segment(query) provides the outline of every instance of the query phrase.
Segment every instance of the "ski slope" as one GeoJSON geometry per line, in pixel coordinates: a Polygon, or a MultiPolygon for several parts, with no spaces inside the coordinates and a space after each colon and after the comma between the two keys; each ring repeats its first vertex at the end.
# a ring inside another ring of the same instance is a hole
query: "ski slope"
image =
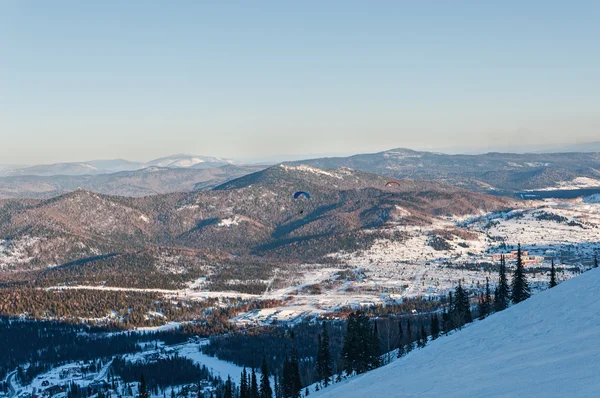
{"type": "Polygon", "coordinates": [[[460,331],[432,342],[423,349],[416,351],[382,368],[329,387],[311,395],[319,398],[332,397],[487,397],[600,397],[600,267],[565,282],[553,289],[538,293],[529,300],[467,327],[460,331]]]}

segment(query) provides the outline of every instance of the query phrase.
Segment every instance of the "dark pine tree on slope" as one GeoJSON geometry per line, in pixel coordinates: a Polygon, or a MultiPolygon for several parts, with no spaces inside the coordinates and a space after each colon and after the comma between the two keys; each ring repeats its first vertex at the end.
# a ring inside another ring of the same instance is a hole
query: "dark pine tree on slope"
{"type": "Polygon", "coordinates": [[[518,247],[516,263],[515,271],[514,271],[512,283],[512,292],[511,297],[512,301],[516,304],[525,300],[529,298],[531,295],[530,289],[525,275],[523,263],[522,258],[522,253],[520,243],[518,247]]]}
{"type": "Polygon", "coordinates": [[[556,276],[556,272],[554,263],[554,259],[552,259],[551,266],[551,273],[550,277],[549,288],[553,288],[553,287],[557,286],[556,276]]]}
{"type": "Polygon", "coordinates": [[[252,364],[251,378],[250,393],[250,397],[253,398],[260,398],[259,396],[259,392],[256,373],[255,370],[254,361],[252,364]]]}
{"type": "MultiPolygon", "coordinates": [[[[292,344],[291,358],[286,358],[284,364],[282,381],[283,387],[283,394],[284,398],[299,398],[302,388],[299,370],[298,356],[295,348],[292,344]]],[[[293,341],[293,334],[292,339],[293,341]]]]}
{"type": "Polygon", "coordinates": [[[494,302],[494,311],[499,312],[509,307],[510,290],[506,273],[506,265],[504,256],[502,255],[501,257],[499,273],[499,279],[497,287],[495,291],[494,302]]]}
{"type": "Polygon", "coordinates": [[[266,358],[263,358],[261,369],[260,393],[259,396],[261,398],[272,398],[273,394],[273,391],[270,384],[269,373],[267,365],[266,358]]]}
{"type": "Polygon", "coordinates": [[[407,320],[406,335],[406,350],[405,348],[406,353],[407,353],[411,352],[413,348],[412,331],[411,326],[410,319],[407,320]]]}
{"type": "Polygon", "coordinates": [[[598,259],[597,255],[594,255],[594,268],[598,268],[598,259]]]}
{"type": "Polygon", "coordinates": [[[398,358],[400,358],[406,354],[404,336],[405,338],[401,320],[400,322],[399,320],[398,327],[399,325],[398,336],[398,355],[397,353],[398,358]]]}
{"type": "Polygon", "coordinates": [[[138,398],[150,398],[150,395],[148,390],[147,387],[144,376],[145,375],[141,374],[138,392],[138,398]]]}
{"type": "Polygon", "coordinates": [[[234,398],[233,391],[232,381],[230,376],[228,374],[227,382],[226,380],[224,392],[223,398],[234,398]]]}
{"type": "Polygon", "coordinates": [[[440,333],[439,319],[438,314],[434,312],[431,316],[431,334],[432,340],[434,340],[438,338],[440,333]]]}
{"type": "Polygon", "coordinates": [[[342,350],[342,360],[347,376],[355,373],[360,374],[379,366],[378,349],[379,342],[375,335],[368,318],[362,313],[357,311],[350,314],[347,321],[347,330],[342,350]]]}
{"type": "Polygon", "coordinates": [[[322,383],[325,388],[331,383],[333,374],[333,362],[331,357],[329,335],[328,336],[327,326],[325,322],[323,322],[322,327],[322,331],[319,337],[318,343],[317,364],[318,381],[322,383]]]}
{"type": "Polygon", "coordinates": [[[240,398],[251,398],[250,394],[250,390],[248,384],[248,380],[247,373],[245,365],[241,374],[240,383],[240,395],[239,393],[240,398]]]}
{"type": "Polygon", "coordinates": [[[454,328],[459,328],[468,323],[472,322],[472,316],[471,312],[469,299],[468,294],[465,289],[463,289],[460,280],[459,283],[455,290],[454,295],[454,302],[452,310],[450,314],[450,318],[453,324],[454,328]]]}

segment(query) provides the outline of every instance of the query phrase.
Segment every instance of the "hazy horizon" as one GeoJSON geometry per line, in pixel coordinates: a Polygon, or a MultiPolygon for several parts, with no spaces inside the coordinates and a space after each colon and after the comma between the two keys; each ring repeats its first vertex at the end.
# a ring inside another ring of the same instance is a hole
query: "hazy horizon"
{"type": "Polygon", "coordinates": [[[463,2],[428,4],[381,2],[376,7],[360,2],[336,1],[319,4],[264,2],[258,4],[181,2],[174,4],[140,1],[89,3],[62,1],[50,3],[8,2],[0,3],[0,75],[0,164],[40,164],[120,158],[139,162],[180,152],[236,159],[262,159],[376,152],[398,147],[454,153],[478,153],[513,148],[530,148],[580,144],[597,140],[600,129],[600,77],[600,56],[597,50],[599,3],[588,1],[576,5],[545,2],[487,4],[463,2]]]}

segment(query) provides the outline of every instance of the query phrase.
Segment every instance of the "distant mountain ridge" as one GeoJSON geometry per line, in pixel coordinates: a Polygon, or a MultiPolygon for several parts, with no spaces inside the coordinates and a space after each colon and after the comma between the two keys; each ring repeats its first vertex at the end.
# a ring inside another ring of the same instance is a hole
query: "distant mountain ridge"
{"type": "MultiPolygon", "coordinates": [[[[563,189],[568,186],[579,188],[600,188],[600,153],[592,152],[532,153],[520,154],[495,152],[476,155],[454,155],[397,148],[377,153],[361,154],[343,157],[326,157],[282,163],[287,167],[317,168],[325,172],[331,169],[338,169],[335,173],[343,173],[344,168],[378,175],[391,179],[407,179],[435,181],[457,186],[471,191],[512,196],[518,192],[529,190],[563,189]]],[[[268,165],[243,165],[224,158],[180,154],[165,157],[142,163],[123,160],[99,160],[86,162],[31,166],[22,168],[0,167],[0,198],[46,198],[69,192],[79,187],[103,194],[130,196],[140,196],[163,193],[209,189],[251,173],[265,169],[268,165]],[[150,171],[157,172],[153,179],[147,176],[150,171]]],[[[248,179],[261,179],[259,174],[248,179]]]]}
{"type": "Polygon", "coordinates": [[[292,166],[306,165],[326,169],[345,167],[395,178],[409,178],[444,182],[477,192],[513,192],[531,189],[541,189],[565,184],[581,177],[597,180],[600,188],[600,153],[530,153],[526,154],[490,153],[479,155],[451,155],[428,152],[421,152],[403,148],[398,148],[382,152],[342,157],[312,159],[285,163],[292,166]]]}
{"type": "Polygon", "coordinates": [[[5,176],[49,176],[60,175],[73,176],[86,175],[107,174],[117,172],[138,170],[150,167],[175,168],[193,168],[204,169],[215,168],[226,165],[231,164],[231,160],[216,157],[189,155],[185,154],[178,154],[144,162],[136,162],[120,159],[98,160],[79,162],[70,162],[31,166],[16,168],[7,166],[7,167],[0,169],[0,173],[5,176]]]}
{"type": "Polygon", "coordinates": [[[235,178],[264,169],[266,166],[243,166],[228,165],[214,168],[168,168],[153,166],[142,169],[110,173],[78,175],[36,176],[27,175],[21,176],[0,177],[0,198],[49,198],[65,194],[80,188],[103,194],[136,197],[177,192],[187,192],[204,189],[209,189],[235,178]]]}

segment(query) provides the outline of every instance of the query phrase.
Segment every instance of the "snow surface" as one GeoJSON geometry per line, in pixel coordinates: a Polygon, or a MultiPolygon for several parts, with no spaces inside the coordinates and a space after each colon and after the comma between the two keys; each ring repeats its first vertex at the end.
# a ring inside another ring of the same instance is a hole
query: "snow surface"
{"type": "Polygon", "coordinates": [[[338,173],[330,172],[320,169],[304,165],[294,166],[280,165],[281,168],[287,171],[291,171],[292,170],[305,172],[320,175],[324,175],[335,178],[340,179],[344,178],[338,173]]]}
{"type": "Polygon", "coordinates": [[[427,346],[379,369],[332,386],[311,395],[318,397],[482,397],[598,397],[600,393],[600,378],[598,374],[600,351],[600,269],[595,269],[536,295],[528,300],[455,333],[432,342],[427,346]]]}
{"type": "Polygon", "coordinates": [[[571,190],[587,188],[593,188],[600,187],[600,180],[587,177],[577,177],[570,181],[564,181],[558,182],[554,187],[548,187],[540,189],[536,189],[533,191],[542,191],[565,190],[571,190]]]}

